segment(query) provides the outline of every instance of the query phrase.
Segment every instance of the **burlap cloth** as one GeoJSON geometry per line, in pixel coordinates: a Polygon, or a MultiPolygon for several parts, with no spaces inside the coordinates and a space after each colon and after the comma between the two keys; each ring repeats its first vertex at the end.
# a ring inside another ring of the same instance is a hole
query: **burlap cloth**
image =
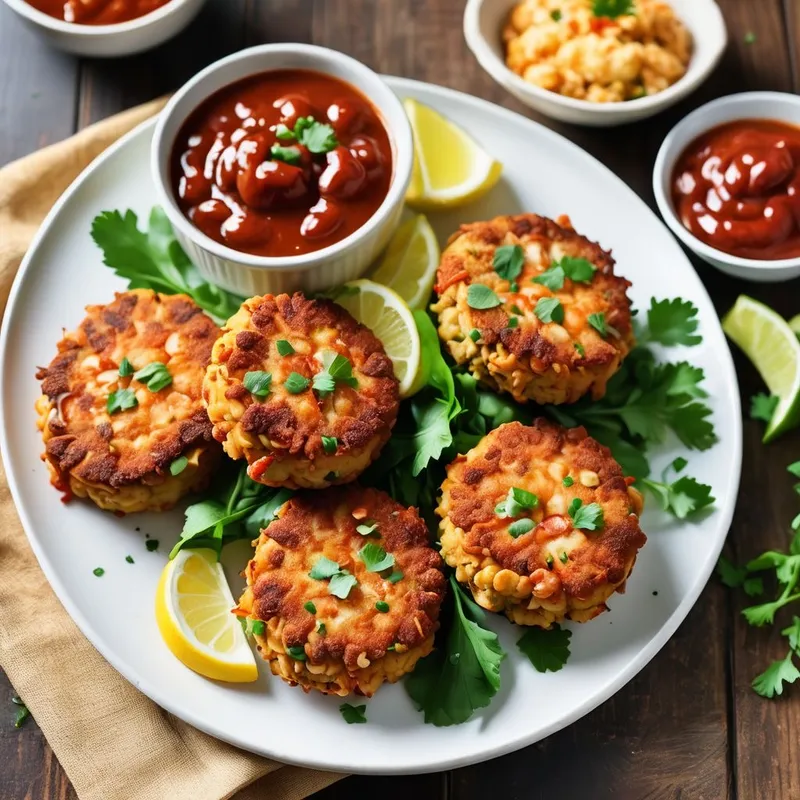
{"type": "MultiPolygon", "coordinates": [[[[209,737],[160,709],[113,670],[78,630],[53,593],[29,547],[11,499],[4,472],[0,466],[0,664],[30,710],[82,800],[217,800],[234,797],[238,800],[292,800],[306,797],[343,776],[286,766],[244,752],[209,737]]],[[[0,312],[5,307],[13,277],[38,226],[61,193],[88,164],[113,141],[160,109],[163,99],[125,112],[88,128],[66,141],[47,147],[0,170],[0,312]]]]}

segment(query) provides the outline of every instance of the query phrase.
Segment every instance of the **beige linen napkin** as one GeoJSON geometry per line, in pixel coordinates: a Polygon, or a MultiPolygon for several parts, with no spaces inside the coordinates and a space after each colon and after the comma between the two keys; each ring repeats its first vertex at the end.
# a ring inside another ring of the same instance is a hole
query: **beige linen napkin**
{"type": "MultiPolygon", "coordinates": [[[[343,776],[286,766],[244,752],[209,737],[160,709],[120,676],[84,638],[52,592],[29,547],[13,505],[4,472],[0,466],[0,664],[31,711],[82,800],[222,800],[236,796],[236,800],[292,800],[306,797],[343,776]]],[[[113,141],[161,108],[161,99],[111,118],[0,170],[0,310],[4,309],[14,274],[35,231],[55,201],[82,169],[113,141]]]]}

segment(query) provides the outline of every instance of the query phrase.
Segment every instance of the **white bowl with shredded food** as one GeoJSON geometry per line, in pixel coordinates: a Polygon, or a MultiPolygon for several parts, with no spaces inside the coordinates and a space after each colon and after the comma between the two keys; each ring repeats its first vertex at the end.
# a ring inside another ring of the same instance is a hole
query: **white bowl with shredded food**
{"type": "Polygon", "coordinates": [[[620,0],[468,0],[464,17],[464,33],[467,44],[483,68],[503,87],[530,108],[554,119],[594,127],[614,126],[647,118],[678,102],[701,85],[717,65],[728,43],[723,15],[714,0],[631,0],[635,13],[619,17],[619,23],[598,13],[624,5],[620,0]]]}

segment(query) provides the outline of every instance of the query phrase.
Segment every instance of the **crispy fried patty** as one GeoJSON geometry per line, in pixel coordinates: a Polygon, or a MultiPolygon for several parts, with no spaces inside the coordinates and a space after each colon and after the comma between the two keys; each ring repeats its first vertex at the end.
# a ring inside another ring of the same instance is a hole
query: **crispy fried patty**
{"type": "Polygon", "coordinates": [[[413,508],[404,508],[382,491],[354,486],[298,494],[279,510],[277,519],[262,532],[254,556],[246,568],[247,587],[240,601],[240,610],[265,623],[265,633],[255,636],[261,656],[269,662],[272,672],[291,684],[343,696],[353,692],[370,697],[384,681],[394,682],[413,669],[418,659],[431,652],[445,586],[441,556],[429,545],[427,527],[413,508]],[[354,577],[357,582],[344,599],[334,596],[336,578],[312,578],[310,574],[323,557],[354,577]],[[370,571],[360,554],[365,546],[382,548],[394,563],[379,572],[370,571]]]}
{"type": "Polygon", "coordinates": [[[503,611],[514,623],[547,627],[565,619],[584,622],[606,610],[605,601],[616,591],[621,591],[646,538],[639,525],[643,498],[632,488],[608,449],[587,435],[584,428],[567,429],[541,418],[529,427],[513,421],[494,430],[467,454],[458,456],[448,468],[439,507],[442,556],[456,571],[457,579],[468,586],[479,605],[493,611],[503,611]],[[511,518],[506,514],[510,489],[521,489],[536,496],[535,508],[517,508],[511,518]],[[595,530],[577,527],[586,523],[575,506],[586,512],[594,511],[596,503],[603,512],[595,530]]]}
{"type": "Polygon", "coordinates": [[[299,293],[250,298],[228,322],[214,348],[204,383],[204,394],[215,437],[233,459],[246,458],[251,479],[272,486],[318,488],[352,481],[372,462],[390,436],[398,411],[398,382],[382,344],[369,329],[355,321],[348,312],[328,299],[309,299],[299,293]],[[353,376],[337,378],[333,384],[316,384],[315,378],[337,354],[353,376]],[[248,377],[260,373],[269,386],[258,395],[247,389],[248,377]]]}
{"type": "Polygon", "coordinates": [[[58,344],[58,354],[46,368],[39,368],[36,378],[42,381],[42,395],[36,405],[46,450],[43,456],[51,469],[53,482],[58,488],[92,500],[103,509],[127,512],[167,509],[188,491],[203,487],[221,451],[211,437],[211,426],[202,403],[202,380],[214,341],[220,330],[186,295],[160,295],[146,289],[117,293],[112,303],[86,307],[87,315],[76,331],[66,334],[58,344]],[[156,362],[165,366],[172,383],[155,392],[131,374],[120,376],[122,360],[127,358],[132,373],[156,362]],[[109,397],[135,397],[135,407],[108,411],[109,397]]]}
{"type": "Polygon", "coordinates": [[[596,400],[604,395],[607,382],[617,370],[634,343],[629,300],[625,292],[630,282],[614,275],[611,255],[573,230],[567,218],[560,218],[561,224],[531,213],[464,225],[451,239],[442,256],[435,287],[440,299],[431,307],[439,316],[439,334],[457,363],[466,365],[476,377],[522,402],[529,399],[539,403],[572,403],[589,391],[596,400]],[[562,287],[554,290],[532,280],[564,257],[586,259],[597,269],[589,283],[566,278],[562,287]],[[521,273],[512,281],[500,276],[492,264],[498,247],[518,245],[523,249],[525,261],[521,273]],[[502,302],[500,306],[479,310],[468,304],[469,286],[480,283],[494,291],[502,302]],[[563,322],[543,321],[534,310],[542,298],[557,298],[563,310],[563,322]],[[590,323],[600,313],[607,330],[602,333],[590,323]]]}

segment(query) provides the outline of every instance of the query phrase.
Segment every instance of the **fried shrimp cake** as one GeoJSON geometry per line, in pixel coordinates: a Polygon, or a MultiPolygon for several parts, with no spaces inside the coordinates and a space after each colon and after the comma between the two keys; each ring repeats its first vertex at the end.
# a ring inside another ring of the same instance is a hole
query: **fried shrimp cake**
{"type": "Polygon", "coordinates": [[[541,418],[529,427],[513,421],[494,430],[467,454],[458,456],[448,467],[439,507],[441,551],[446,563],[455,569],[457,580],[469,587],[477,603],[488,610],[504,612],[514,623],[547,627],[562,620],[587,621],[607,610],[605,602],[615,591],[621,591],[646,538],[639,525],[643,497],[631,486],[607,448],[588,436],[584,428],[567,429],[541,418]]]}
{"type": "Polygon", "coordinates": [[[165,511],[187,493],[204,487],[222,451],[211,435],[211,426],[202,403],[202,381],[213,343],[220,330],[186,295],[162,295],[146,289],[117,293],[112,303],[86,307],[87,315],[76,331],[66,334],[58,344],[58,354],[48,366],[37,370],[43,393],[36,405],[45,446],[44,458],[50,468],[53,484],[62,491],[92,500],[100,508],[117,512],[165,511]]]}
{"type": "Polygon", "coordinates": [[[353,692],[369,697],[385,682],[394,682],[413,670],[417,661],[431,651],[446,583],[440,556],[429,544],[427,527],[414,508],[404,508],[382,491],[354,486],[298,494],[280,508],[277,519],[261,532],[254,556],[246,568],[247,587],[240,601],[238,611],[264,624],[263,632],[255,634],[259,652],[275,674],[292,685],[343,696],[353,692]]]}
{"type": "Polygon", "coordinates": [[[389,437],[398,412],[398,382],[382,344],[369,329],[355,321],[347,311],[328,299],[309,299],[298,293],[250,298],[228,322],[215,345],[204,383],[204,396],[216,438],[232,459],[247,458],[249,476],[255,481],[274,487],[319,488],[352,481],[374,460],[389,437]]]}
{"type": "Polygon", "coordinates": [[[465,364],[478,379],[522,402],[530,400],[543,404],[573,403],[590,391],[595,400],[605,395],[606,385],[634,344],[629,300],[625,292],[630,282],[613,274],[614,261],[607,252],[574,231],[566,218],[559,218],[562,224],[529,213],[461,226],[444,251],[437,276],[438,301],[431,308],[439,316],[439,333],[457,364],[465,364]]]}

